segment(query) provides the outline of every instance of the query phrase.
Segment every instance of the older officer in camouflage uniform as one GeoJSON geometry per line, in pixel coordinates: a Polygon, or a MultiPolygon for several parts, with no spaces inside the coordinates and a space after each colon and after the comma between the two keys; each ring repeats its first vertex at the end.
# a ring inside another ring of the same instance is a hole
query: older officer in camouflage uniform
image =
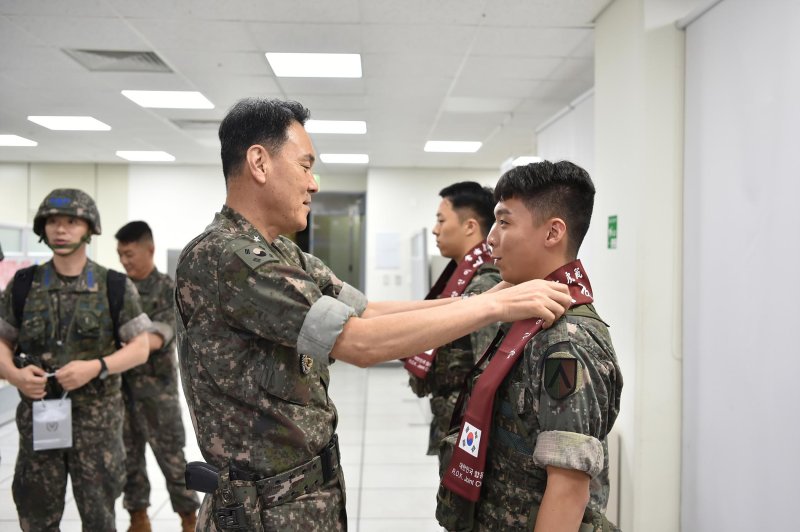
{"type": "Polygon", "coordinates": [[[227,192],[226,203],[211,224],[183,250],[177,270],[178,350],[182,382],[202,454],[220,471],[216,490],[203,501],[198,518],[198,530],[230,530],[333,531],[346,529],[344,490],[335,435],[337,412],[327,393],[331,357],[362,366],[417,353],[455,339],[489,323],[536,315],[551,323],[570,302],[565,290],[557,284],[538,281],[465,299],[457,298],[417,302],[369,302],[358,290],[342,282],[320,260],[304,252],[283,235],[304,229],[310,209],[310,197],[318,188],[311,170],[316,156],[304,125],[309,112],[298,103],[252,98],[238,102],[220,125],[221,157],[227,192]]]}
{"type": "Polygon", "coordinates": [[[151,352],[147,363],[127,371],[122,376],[126,407],[124,435],[126,454],[127,479],[125,483],[123,505],[131,514],[130,532],[149,532],[151,528],[146,509],[149,505],[150,485],[147,474],[145,447],[148,442],[165,479],[173,510],[180,515],[184,532],[194,531],[199,501],[196,492],[186,489],[184,474],[186,463],[184,456],[185,434],[179,401],[173,339],[175,327],[174,284],[170,277],[158,271],[154,263],[154,245],[152,231],[145,221],[133,221],[120,228],[115,235],[120,261],[139,292],[144,312],[150,317],[154,328],[149,334],[151,352]]]}
{"type": "MultiPolygon", "coordinates": [[[[449,530],[512,531],[608,531],[617,529],[604,516],[609,491],[607,437],[617,417],[623,380],[607,328],[591,304],[579,302],[550,328],[534,335],[497,389],[480,497],[473,509],[446,487],[448,472],[445,468],[436,515],[449,530]]],[[[567,283],[574,282],[591,301],[590,286],[576,255],[590,223],[595,188],[586,171],[566,161],[554,164],[547,161],[509,170],[495,187],[496,221],[487,239],[504,281],[516,283],[535,278],[552,278],[551,272],[562,270],[567,283]]],[[[471,448],[461,433],[453,445],[479,455],[478,436],[470,429],[471,448]]],[[[508,326],[504,325],[507,336],[511,336],[508,326]]]]}
{"type": "MultiPolygon", "coordinates": [[[[470,280],[459,290],[462,296],[473,296],[487,291],[501,281],[497,268],[486,253],[479,253],[473,259],[472,250],[480,251],[494,220],[492,190],[474,182],[459,182],[444,188],[438,193],[442,198],[436,214],[436,223],[432,231],[441,254],[451,260],[451,267],[444,270],[455,276],[463,266],[472,266],[476,260],[481,262],[470,280]],[[470,259],[468,264],[465,257],[470,259]]],[[[427,375],[422,378],[410,372],[409,383],[419,397],[429,396],[432,415],[427,455],[437,455],[440,441],[447,433],[457,398],[464,379],[497,333],[499,324],[495,323],[438,348],[427,375]]],[[[447,279],[441,278],[436,284],[444,285],[451,276],[447,279]]],[[[449,297],[446,293],[436,297],[449,297]]]]}
{"type": "Polygon", "coordinates": [[[151,326],[149,318],[144,314],[134,285],[120,273],[124,295],[115,330],[109,302],[107,270],[86,257],[86,246],[93,234],[101,234],[100,217],[94,202],[85,192],[73,189],[56,189],[44,199],[34,219],[34,230],[53,251],[53,259],[33,271],[31,289],[26,297],[21,322],[15,316],[13,299],[14,283],[23,281],[18,276],[10,283],[0,306],[0,374],[19,389],[21,398],[16,417],[20,440],[12,490],[22,530],[58,530],[64,506],[67,475],[72,479],[73,492],[84,530],[115,531],[114,502],[121,492],[124,479],[124,451],[122,439],[123,410],[119,373],[146,361],[149,351],[146,330],[151,326]],[[67,391],[72,401],[72,448],[33,451],[32,420],[33,400],[61,397],[67,391]],[[20,368],[14,367],[13,356],[15,348],[27,363],[20,368]],[[125,345],[117,350],[115,334],[125,345]]]}

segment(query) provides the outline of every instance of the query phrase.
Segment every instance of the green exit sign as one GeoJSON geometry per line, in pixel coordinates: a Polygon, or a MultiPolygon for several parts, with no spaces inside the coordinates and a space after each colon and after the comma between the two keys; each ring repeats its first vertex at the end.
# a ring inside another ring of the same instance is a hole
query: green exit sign
{"type": "Polygon", "coordinates": [[[617,215],[611,215],[608,219],[608,249],[617,249],[617,229],[618,219],[617,215]]]}

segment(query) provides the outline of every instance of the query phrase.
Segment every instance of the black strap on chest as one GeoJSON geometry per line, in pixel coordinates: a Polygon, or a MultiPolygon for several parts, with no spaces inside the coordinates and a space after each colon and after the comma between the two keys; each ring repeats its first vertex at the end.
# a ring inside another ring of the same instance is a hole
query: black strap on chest
{"type": "MultiPolygon", "coordinates": [[[[112,321],[115,341],[117,349],[123,346],[119,337],[118,328],[121,311],[124,303],[125,288],[127,276],[110,268],[107,272],[107,294],[112,321]]],[[[18,326],[22,325],[23,313],[27,297],[30,291],[37,266],[33,265],[15,272],[12,290],[12,308],[18,326]]]]}

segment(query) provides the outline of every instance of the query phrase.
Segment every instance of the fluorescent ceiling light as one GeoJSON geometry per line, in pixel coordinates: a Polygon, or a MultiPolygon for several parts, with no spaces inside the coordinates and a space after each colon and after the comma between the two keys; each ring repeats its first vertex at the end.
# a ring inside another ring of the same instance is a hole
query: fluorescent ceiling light
{"type": "Polygon", "coordinates": [[[168,153],[163,151],[116,151],[117,156],[129,161],[142,162],[170,162],[175,161],[175,157],[168,153]]]}
{"type": "Polygon", "coordinates": [[[272,53],[266,52],[266,57],[276,77],[323,77],[346,78],[362,78],[360,54],[309,53],[272,53]]]}
{"type": "Polygon", "coordinates": [[[28,120],[52,130],[99,131],[107,131],[111,129],[110,126],[90,116],[27,116],[28,120]]]}
{"type": "Polygon", "coordinates": [[[310,119],[305,124],[305,128],[308,133],[352,134],[366,134],[366,121],[347,121],[325,120],[318,120],[310,119]]]}
{"type": "Polygon", "coordinates": [[[366,164],[369,162],[369,158],[367,154],[320,154],[320,158],[323,163],[336,164],[366,164]]]}
{"type": "Polygon", "coordinates": [[[533,163],[538,163],[543,161],[543,158],[536,156],[521,156],[514,159],[511,164],[514,166],[522,166],[527,165],[533,163]]]}
{"type": "Polygon", "coordinates": [[[126,97],[142,107],[149,108],[195,109],[213,109],[215,105],[199,92],[195,91],[159,91],[137,90],[121,90],[122,95],[126,97]]]}
{"type": "Polygon", "coordinates": [[[37,141],[33,141],[20,136],[7,134],[2,134],[4,135],[0,135],[0,146],[10,146],[33,147],[38,145],[37,141]]]}
{"type": "Polygon", "coordinates": [[[427,141],[423,151],[430,152],[465,153],[473,153],[479,150],[482,145],[482,142],[472,141],[427,141]]]}

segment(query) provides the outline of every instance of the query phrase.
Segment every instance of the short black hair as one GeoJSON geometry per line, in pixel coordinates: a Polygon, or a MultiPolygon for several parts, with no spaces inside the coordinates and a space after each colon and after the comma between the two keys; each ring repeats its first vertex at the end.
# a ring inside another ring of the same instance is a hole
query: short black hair
{"type": "Polygon", "coordinates": [[[125,244],[136,242],[153,242],[153,237],[151,228],[145,221],[132,221],[123,226],[116,232],[115,237],[120,243],[125,244]]]}
{"type": "MultiPolygon", "coordinates": [[[[493,196],[493,190],[489,187],[485,187],[476,182],[467,181],[455,183],[444,188],[438,193],[441,197],[450,201],[455,211],[469,210],[471,215],[475,217],[479,223],[484,238],[487,237],[492,225],[494,221],[493,211],[495,203],[493,196]]],[[[461,211],[458,216],[462,220],[461,211]]]]}
{"type": "Polygon", "coordinates": [[[236,103],[221,122],[218,133],[221,146],[221,161],[226,182],[238,172],[249,148],[257,143],[263,146],[272,154],[276,154],[287,140],[287,131],[294,120],[304,125],[310,115],[309,110],[296,101],[261,98],[245,98],[236,103]]]}
{"type": "Polygon", "coordinates": [[[565,221],[569,238],[568,253],[575,258],[589,227],[592,215],[595,192],[595,187],[588,173],[582,168],[568,161],[551,162],[543,161],[513,168],[502,176],[495,187],[494,196],[497,202],[513,198],[520,199],[534,216],[537,224],[549,218],[558,217],[565,221]]]}

